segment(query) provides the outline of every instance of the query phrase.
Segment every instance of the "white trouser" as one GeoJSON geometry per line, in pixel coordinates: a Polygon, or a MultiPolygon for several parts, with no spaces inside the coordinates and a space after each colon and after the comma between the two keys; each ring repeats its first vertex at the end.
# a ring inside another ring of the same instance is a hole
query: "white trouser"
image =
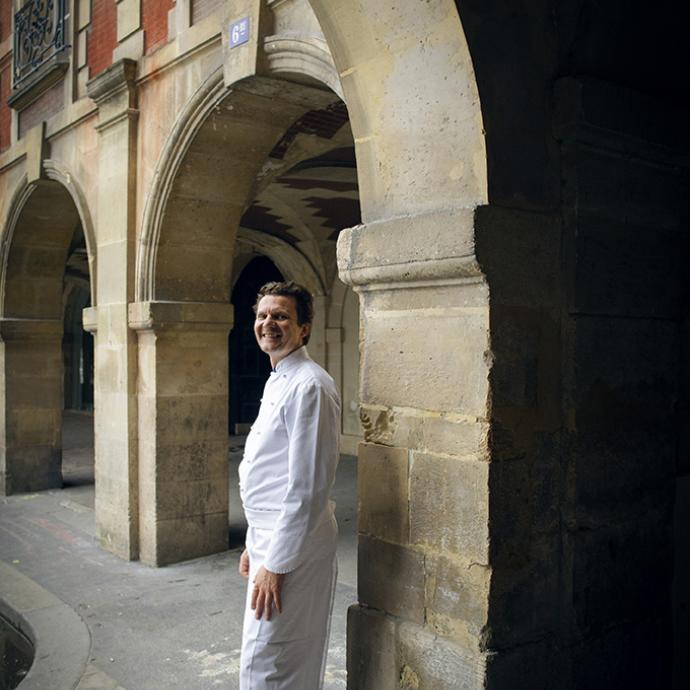
{"type": "Polygon", "coordinates": [[[245,543],[251,560],[244,619],[240,671],[240,690],[318,690],[322,688],[337,570],[336,554],[337,530],[335,519],[331,518],[312,535],[306,559],[297,569],[285,575],[281,595],[283,613],[279,614],[273,609],[270,621],[256,619],[251,604],[254,577],[262,564],[270,542],[272,531],[249,526],[245,543]]]}

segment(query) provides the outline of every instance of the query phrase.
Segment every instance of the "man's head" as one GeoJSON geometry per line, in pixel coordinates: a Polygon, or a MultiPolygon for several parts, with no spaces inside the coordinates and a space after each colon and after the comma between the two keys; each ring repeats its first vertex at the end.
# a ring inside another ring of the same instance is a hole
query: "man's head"
{"type": "Polygon", "coordinates": [[[304,287],[292,281],[286,282],[271,282],[264,285],[259,291],[254,309],[256,315],[254,330],[259,347],[270,356],[272,365],[275,366],[281,359],[308,342],[313,318],[313,303],[311,295],[304,287]]]}

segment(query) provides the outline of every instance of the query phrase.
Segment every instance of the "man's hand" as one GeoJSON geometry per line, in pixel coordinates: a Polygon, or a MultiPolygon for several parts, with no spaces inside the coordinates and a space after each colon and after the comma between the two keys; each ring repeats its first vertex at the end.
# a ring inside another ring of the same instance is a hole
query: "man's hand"
{"type": "Polygon", "coordinates": [[[272,607],[274,604],[279,614],[282,613],[281,592],[283,582],[285,575],[271,572],[261,566],[258,571],[254,583],[254,588],[252,593],[251,606],[252,610],[255,610],[255,616],[258,621],[263,615],[267,621],[271,619],[272,607]]]}
{"type": "Polygon", "coordinates": [[[238,570],[240,575],[245,578],[249,577],[250,568],[250,564],[249,555],[247,549],[245,548],[242,553],[241,556],[238,570]]]}

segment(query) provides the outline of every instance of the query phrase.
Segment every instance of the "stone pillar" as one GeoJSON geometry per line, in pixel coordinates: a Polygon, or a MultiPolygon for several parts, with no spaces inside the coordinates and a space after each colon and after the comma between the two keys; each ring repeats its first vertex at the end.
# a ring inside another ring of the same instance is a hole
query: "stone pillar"
{"type": "Polygon", "coordinates": [[[95,505],[98,534],[104,546],[123,558],[134,559],[138,557],[137,489],[136,337],[128,327],[127,308],[133,297],[135,247],[136,142],[137,115],[135,82],[136,64],[133,60],[121,60],[89,82],[87,91],[99,106],[98,142],[99,158],[99,178],[97,208],[98,228],[97,237],[99,268],[98,272],[97,341],[95,347],[94,410],[96,501],[95,505]]]}
{"type": "Polygon", "coordinates": [[[489,608],[489,472],[488,453],[489,377],[489,292],[473,255],[474,213],[470,208],[373,223],[342,232],[338,246],[340,278],[355,288],[361,298],[361,417],[366,442],[359,447],[359,521],[358,604],[350,610],[348,624],[348,688],[384,690],[403,687],[456,688],[483,688],[485,655],[480,643],[489,608]]]}
{"type": "Polygon", "coordinates": [[[0,320],[0,389],[3,393],[0,404],[0,494],[6,495],[21,492],[35,491],[62,486],[61,459],[61,431],[63,400],[62,320],[4,318],[0,320]]]}
{"type": "Polygon", "coordinates": [[[232,322],[232,305],[219,303],[168,302],[147,302],[130,304],[130,326],[138,332],[139,348],[139,499],[140,557],[143,562],[159,566],[228,549],[228,361],[227,338],[232,322]]]}

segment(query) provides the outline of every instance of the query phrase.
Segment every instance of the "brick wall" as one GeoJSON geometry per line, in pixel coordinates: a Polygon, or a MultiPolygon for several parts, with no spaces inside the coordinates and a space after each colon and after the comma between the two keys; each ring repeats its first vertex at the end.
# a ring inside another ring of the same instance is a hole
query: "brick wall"
{"type": "Polygon", "coordinates": [[[11,142],[10,138],[11,134],[11,113],[7,102],[11,89],[11,63],[7,63],[0,71],[0,152],[9,148],[11,142]]]}
{"type": "Polygon", "coordinates": [[[0,0],[0,41],[5,40],[10,35],[11,31],[12,4],[12,0],[0,0]]]}
{"type": "Polygon", "coordinates": [[[93,0],[91,20],[91,30],[88,40],[87,52],[90,77],[94,77],[112,64],[112,57],[113,51],[117,45],[117,13],[115,0],[93,0]]]}
{"type": "Polygon", "coordinates": [[[144,31],[144,45],[145,53],[148,54],[167,42],[168,34],[168,13],[173,5],[173,0],[143,0],[142,5],[142,24],[144,31]]]}

